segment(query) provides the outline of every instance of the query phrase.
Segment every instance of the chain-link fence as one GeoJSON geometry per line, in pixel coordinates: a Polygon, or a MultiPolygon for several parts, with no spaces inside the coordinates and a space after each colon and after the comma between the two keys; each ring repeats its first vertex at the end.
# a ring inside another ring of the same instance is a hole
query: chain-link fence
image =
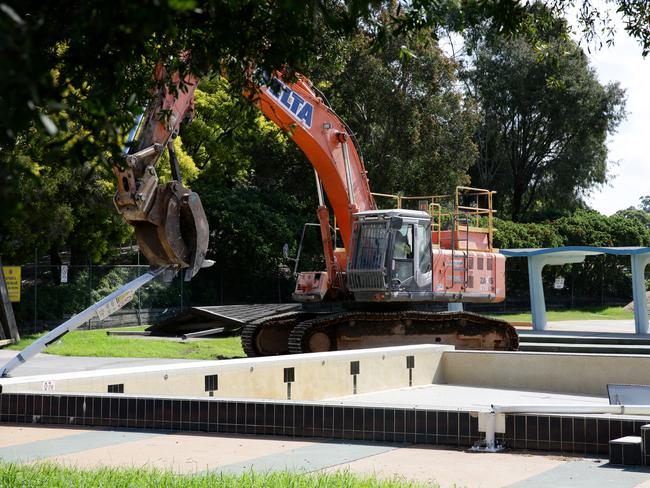
{"type": "MultiPolygon", "coordinates": [[[[39,330],[49,328],[78,313],[107,295],[122,285],[134,279],[147,271],[149,266],[128,265],[108,266],[97,265],[77,266],[31,265],[21,266],[21,285],[20,302],[14,303],[14,312],[21,331],[39,330]]],[[[168,284],[159,278],[137,291],[132,301],[114,315],[100,322],[98,318],[90,321],[84,326],[90,328],[96,327],[142,325],[153,323],[158,315],[185,307],[188,293],[187,284],[177,276],[168,284]]]]}
{"type": "MultiPolygon", "coordinates": [[[[21,284],[20,301],[13,304],[20,332],[26,333],[52,327],[87,308],[119,287],[147,271],[148,265],[86,265],[54,266],[47,264],[29,264],[21,267],[21,284]]],[[[151,325],[163,314],[170,314],[191,306],[217,305],[237,303],[260,303],[287,302],[295,284],[289,272],[282,273],[281,277],[242,283],[235,275],[224,273],[217,266],[202,271],[189,283],[176,276],[170,283],[158,278],[137,291],[132,301],[121,310],[102,321],[94,318],[84,326],[90,328],[142,325],[151,325]]],[[[547,309],[567,309],[583,307],[602,307],[627,304],[631,299],[631,278],[626,260],[620,258],[607,273],[599,272],[592,259],[570,267],[546,267],[544,273],[544,283],[547,309]],[[554,286],[556,278],[562,278],[562,287],[557,290],[554,286]],[[590,265],[595,270],[589,277],[585,272],[590,265]]],[[[525,260],[509,260],[507,277],[509,288],[506,301],[496,304],[467,304],[465,309],[480,312],[525,312],[529,310],[528,280],[525,260]]],[[[442,310],[446,305],[440,304],[442,310]]]]}
{"type": "MultiPolygon", "coordinates": [[[[168,316],[191,306],[220,305],[238,303],[266,303],[285,302],[289,300],[293,289],[293,280],[287,270],[253,282],[247,282],[240,277],[226,272],[217,266],[203,270],[189,282],[185,282],[179,273],[168,282],[161,275],[138,290],[132,300],[123,308],[103,320],[96,318],[85,324],[84,328],[100,328],[154,324],[163,315],[168,316]]],[[[28,333],[54,327],[103,298],[121,286],[143,274],[150,268],[146,265],[69,265],[57,266],[41,263],[21,265],[21,278],[20,301],[12,303],[20,333],[28,333]]],[[[16,263],[2,263],[6,266],[16,263]]]]}

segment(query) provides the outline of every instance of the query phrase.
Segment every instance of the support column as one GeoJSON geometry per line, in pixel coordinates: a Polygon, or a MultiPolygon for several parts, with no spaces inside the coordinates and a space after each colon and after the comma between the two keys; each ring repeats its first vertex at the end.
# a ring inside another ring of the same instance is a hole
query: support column
{"type": "Polygon", "coordinates": [[[559,265],[584,262],[585,255],[554,255],[542,254],[544,255],[528,256],[528,270],[530,297],[530,303],[532,318],[533,329],[537,331],[541,331],[545,330],[547,325],[545,301],[542,278],[542,270],[545,265],[559,265]]]}
{"type": "Polygon", "coordinates": [[[636,334],[650,334],[650,330],[648,318],[648,309],[646,295],[645,277],[644,276],[646,266],[650,263],[650,254],[632,254],[631,259],[633,294],[635,329],[636,334]]]}

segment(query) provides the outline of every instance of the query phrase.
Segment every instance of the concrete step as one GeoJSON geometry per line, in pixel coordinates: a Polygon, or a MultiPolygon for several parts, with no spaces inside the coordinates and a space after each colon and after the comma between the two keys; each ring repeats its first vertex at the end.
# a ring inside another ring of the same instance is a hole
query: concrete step
{"type": "Polygon", "coordinates": [[[573,344],[604,344],[627,345],[650,345],[650,336],[639,336],[631,334],[592,334],[560,333],[539,333],[518,331],[520,342],[531,343],[550,343],[573,344]]]}
{"type": "Polygon", "coordinates": [[[574,343],[565,344],[565,343],[520,342],[519,351],[536,352],[550,352],[573,353],[611,354],[623,354],[650,355],[650,345],[641,344],[639,345],[617,344],[594,344],[584,343],[580,344],[574,343]]]}
{"type": "Polygon", "coordinates": [[[650,424],[648,424],[641,426],[642,449],[643,455],[643,464],[646,466],[650,466],[650,424]]]}
{"type": "Polygon", "coordinates": [[[610,464],[633,466],[638,466],[642,465],[642,440],[640,436],[627,436],[609,441],[609,460],[610,464]]]}

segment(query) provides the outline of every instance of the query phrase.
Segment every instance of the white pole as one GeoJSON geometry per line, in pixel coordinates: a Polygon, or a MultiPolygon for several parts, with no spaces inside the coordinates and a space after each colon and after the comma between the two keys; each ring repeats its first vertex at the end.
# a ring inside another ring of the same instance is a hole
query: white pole
{"type": "Polygon", "coordinates": [[[493,413],[528,413],[577,414],[604,414],[608,413],[612,414],[629,415],[650,415],[650,405],[527,405],[501,406],[493,405],[491,409],[493,413]]]}

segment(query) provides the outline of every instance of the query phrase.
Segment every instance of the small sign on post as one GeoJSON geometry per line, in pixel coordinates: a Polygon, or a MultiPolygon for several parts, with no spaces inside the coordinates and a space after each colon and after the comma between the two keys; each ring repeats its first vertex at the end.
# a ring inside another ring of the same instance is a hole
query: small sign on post
{"type": "Polygon", "coordinates": [[[556,277],[554,284],[554,289],[555,289],[559,290],[564,289],[565,283],[565,278],[560,276],[561,277],[556,277]]]}
{"type": "Polygon", "coordinates": [[[68,266],[66,265],[61,265],[60,272],[60,282],[63,283],[67,283],[68,281],[68,266]]]}
{"type": "Polygon", "coordinates": [[[0,262],[0,267],[4,270],[0,275],[0,339],[8,340],[13,340],[13,342],[18,342],[20,337],[18,332],[11,302],[20,300],[20,266],[11,266],[3,267],[0,262]]]}
{"type": "Polygon", "coordinates": [[[21,266],[3,266],[3,271],[5,280],[7,287],[9,298],[11,302],[20,302],[21,282],[21,266]]]}

